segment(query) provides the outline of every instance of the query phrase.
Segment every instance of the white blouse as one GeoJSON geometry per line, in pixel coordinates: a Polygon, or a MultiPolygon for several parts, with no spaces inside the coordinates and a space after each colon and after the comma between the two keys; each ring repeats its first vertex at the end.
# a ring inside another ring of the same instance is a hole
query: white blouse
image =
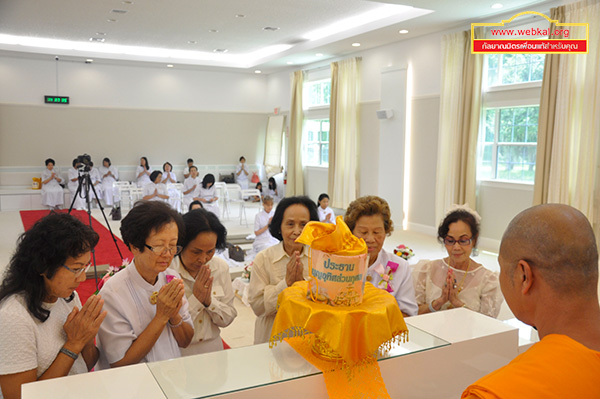
{"type": "Polygon", "coordinates": [[[376,287],[383,289],[384,287],[380,283],[383,279],[382,274],[388,274],[387,266],[389,262],[397,263],[398,266],[391,279],[392,289],[391,295],[395,297],[401,311],[409,316],[415,316],[418,312],[418,307],[415,299],[415,295],[410,267],[406,260],[386,251],[382,249],[374,263],[367,269],[367,281],[369,281],[376,287]]]}
{"type": "MultiPolygon", "coordinates": [[[[32,316],[28,310],[25,297],[21,294],[14,294],[3,300],[0,306],[0,356],[0,375],[13,374],[35,369],[38,378],[49,368],[56,358],[60,350],[67,340],[67,336],[63,328],[64,323],[74,307],[81,309],[82,305],[76,292],[74,298],[70,303],[61,297],[55,303],[42,303],[43,308],[51,312],[45,323],[32,316]]],[[[87,373],[87,367],[82,356],[79,356],[69,371],[68,375],[87,373]]]]}
{"type": "MultiPolygon", "coordinates": [[[[487,269],[480,264],[471,261],[474,267],[467,272],[448,265],[444,259],[440,259],[417,264],[414,271],[414,283],[417,302],[421,305],[430,303],[440,297],[449,268],[453,271],[458,287],[462,289],[457,296],[470,309],[495,318],[498,316],[503,299],[497,274],[487,269]]],[[[448,302],[442,306],[441,310],[449,309],[452,305],[448,302]]]]}
{"type": "Polygon", "coordinates": [[[233,289],[229,272],[229,267],[226,261],[218,257],[214,257],[207,263],[210,269],[213,280],[212,287],[211,304],[207,307],[196,298],[193,294],[193,288],[195,280],[181,264],[179,257],[175,257],[171,265],[172,269],[178,272],[183,280],[185,288],[185,295],[189,303],[189,312],[194,324],[194,335],[189,346],[181,351],[184,356],[193,354],[204,353],[208,351],[203,348],[203,342],[209,341],[215,339],[220,339],[220,329],[229,326],[237,316],[237,312],[233,304],[235,295],[233,289]]]}
{"type": "Polygon", "coordinates": [[[331,215],[329,221],[326,222],[327,223],[336,224],[335,215],[333,211],[329,206],[325,209],[324,209],[320,206],[318,206],[318,213],[320,222],[325,222],[327,216],[327,215],[331,215]]]}
{"type": "MultiPolygon", "coordinates": [[[[166,186],[164,184],[160,183],[157,184],[153,183],[147,183],[143,188],[143,196],[152,195],[155,191],[156,190],[159,194],[168,196],[168,190],[166,186]]],[[[160,201],[167,202],[167,200],[156,196],[149,200],[154,201],[160,201]]]]}
{"type": "MultiPolygon", "coordinates": [[[[171,275],[179,278],[179,274],[171,269],[159,273],[156,283],[152,285],[145,281],[136,268],[133,260],[126,268],[113,276],[105,283],[100,292],[107,315],[101,326],[97,336],[97,340],[100,351],[98,369],[107,369],[112,364],[122,359],[133,343],[148,326],[156,314],[156,305],[149,302],[153,292],[157,292],[167,283],[166,276],[171,275]]],[[[154,345],[140,362],[151,362],[181,357],[181,351],[171,329],[167,324],[154,345]]],[[[193,325],[188,309],[188,302],[185,297],[179,312],[184,322],[193,325]]]]}

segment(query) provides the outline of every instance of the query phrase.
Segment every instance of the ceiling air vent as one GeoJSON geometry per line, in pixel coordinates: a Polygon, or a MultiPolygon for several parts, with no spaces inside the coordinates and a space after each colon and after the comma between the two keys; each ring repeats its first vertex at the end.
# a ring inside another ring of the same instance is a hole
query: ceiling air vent
{"type": "Polygon", "coordinates": [[[120,14],[124,14],[128,12],[126,10],[114,9],[110,11],[113,13],[120,14]]]}

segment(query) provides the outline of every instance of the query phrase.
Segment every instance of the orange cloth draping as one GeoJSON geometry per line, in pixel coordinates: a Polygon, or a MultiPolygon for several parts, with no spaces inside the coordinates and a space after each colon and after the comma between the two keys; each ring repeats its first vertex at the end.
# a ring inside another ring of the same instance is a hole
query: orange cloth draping
{"type": "Polygon", "coordinates": [[[363,397],[388,398],[383,381],[380,375],[376,355],[383,354],[390,345],[407,339],[408,331],[402,315],[393,296],[375,287],[371,283],[366,283],[363,301],[360,305],[348,307],[334,307],[307,299],[308,282],[301,281],[284,290],[278,297],[278,309],[271,334],[270,345],[274,345],[285,338],[290,345],[308,361],[323,371],[330,398],[351,398],[363,391],[371,394],[363,397]],[[327,361],[316,355],[312,347],[316,344],[338,360],[327,361]]]}
{"type": "Polygon", "coordinates": [[[600,398],[600,385],[597,380],[600,373],[600,353],[592,350],[565,335],[552,334],[546,336],[524,353],[518,356],[506,366],[491,373],[467,388],[462,394],[462,398],[477,399],[536,398],[558,399],[569,398],[600,398]]]}

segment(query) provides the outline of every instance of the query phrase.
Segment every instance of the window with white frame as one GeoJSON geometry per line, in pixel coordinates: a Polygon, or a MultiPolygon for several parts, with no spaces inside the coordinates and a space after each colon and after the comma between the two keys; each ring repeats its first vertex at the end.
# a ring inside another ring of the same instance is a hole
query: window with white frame
{"type": "Polygon", "coordinates": [[[537,142],[539,103],[545,56],[538,54],[491,54],[485,56],[483,90],[484,88],[482,118],[479,141],[477,180],[497,180],[513,182],[534,183],[537,142]]]}
{"type": "Polygon", "coordinates": [[[303,165],[308,166],[318,166],[327,167],[329,155],[329,116],[330,94],[331,84],[329,79],[321,79],[317,80],[307,81],[304,85],[303,102],[305,118],[304,119],[302,145],[303,165]]]}

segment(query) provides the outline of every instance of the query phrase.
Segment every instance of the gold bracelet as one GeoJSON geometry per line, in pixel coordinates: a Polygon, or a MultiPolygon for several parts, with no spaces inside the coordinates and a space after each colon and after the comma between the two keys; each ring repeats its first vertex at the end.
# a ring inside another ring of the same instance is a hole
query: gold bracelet
{"type": "Polygon", "coordinates": [[[169,319],[168,323],[171,328],[176,328],[181,326],[183,322],[183,318],[181,318],[180,322],[179,322],[176,324],[172,324],[169,319]]]}

